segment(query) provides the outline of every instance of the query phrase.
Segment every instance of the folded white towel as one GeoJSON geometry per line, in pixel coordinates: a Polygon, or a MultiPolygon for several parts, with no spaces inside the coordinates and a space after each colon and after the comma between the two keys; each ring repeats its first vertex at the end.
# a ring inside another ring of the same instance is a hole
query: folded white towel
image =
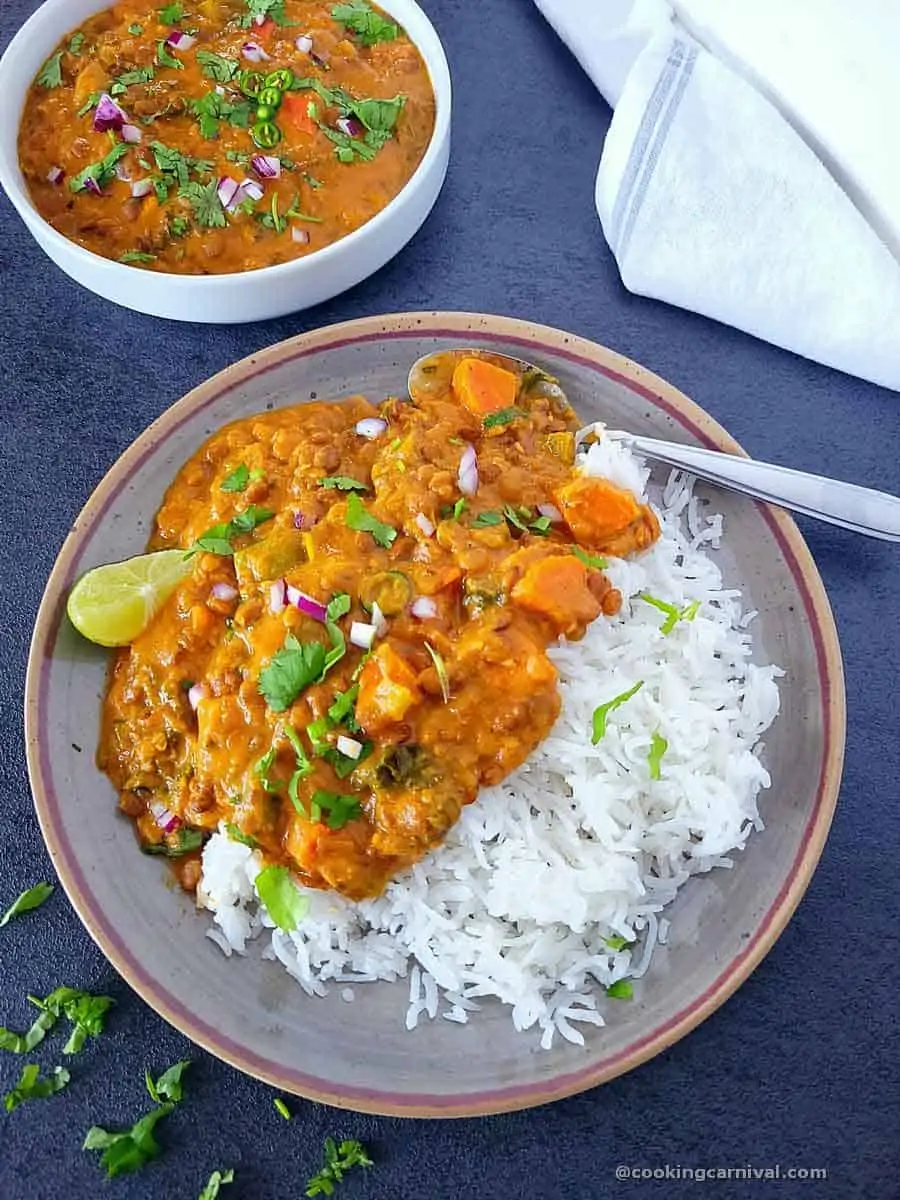
{"type": "Polygon", "coordinates": [[[900,73],[891,74],[891,56],[900,45],[900,7],[880,0],[818,0],[679,0],[673,5],[660,0],[536,0],[615,110],[597,176],[596,202],[602,225],[627,288],[724,321],[792,351],[900,391],[900,172],[891,142],[900,119],[900,73]]]}

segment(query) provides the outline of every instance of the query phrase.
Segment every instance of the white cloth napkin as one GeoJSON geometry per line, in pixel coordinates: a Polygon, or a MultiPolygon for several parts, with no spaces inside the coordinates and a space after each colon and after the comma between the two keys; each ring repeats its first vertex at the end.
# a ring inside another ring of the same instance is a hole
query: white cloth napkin
{"type": "Polygon", "coordinates": [[[889,0],[544,0],[535,1],[615,110],[602,154],[595,191],[601,223],[628,290],[705,314],[802,355],[900,391],[900,157],[895,136],[900,124],[900,4],[889,0]]]}

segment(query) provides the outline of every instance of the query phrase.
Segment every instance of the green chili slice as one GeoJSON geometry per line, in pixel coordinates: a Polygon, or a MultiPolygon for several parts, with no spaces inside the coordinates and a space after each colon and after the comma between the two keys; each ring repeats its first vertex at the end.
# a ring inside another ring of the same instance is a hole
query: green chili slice
{"type": "Polygon", "coordinates": [[[240,71],[237,82],[240,89],[244,95],[251,99],[256,99],[265,86],[265,81],[263,76],[258,72],[247,69],[240,71]]]}
{"type": "Polygon", "coordinates": [[[257,122],[266,123],[270,122],[274,116],[275,110],[272,106],[260,104],[256,111],[257,122]]]}
{"type": "Polygon", "coordinates": [[[283,92],[289,89],[293,83],[295,78],[293,71],[288,68],[282,68],[269,73],[265,78],[265,83],[266,87],[276,88],[283,92]]]}
{"type": "Polygon", "coordinates": [[[250,131],[252,139],[257,146],[264,149],[272,149],[281,141],[282,133],[278,126],[270,120],[264,120],[254,125],[250,131]]]}

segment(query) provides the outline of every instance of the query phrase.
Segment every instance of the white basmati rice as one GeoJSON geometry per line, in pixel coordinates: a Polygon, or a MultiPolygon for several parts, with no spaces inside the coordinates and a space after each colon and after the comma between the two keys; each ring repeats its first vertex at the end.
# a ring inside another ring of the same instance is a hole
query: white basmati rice
{"type": "MultiPolygon", "coordinates": [[[[310,914],[292,935],[276,929],[253,889],[259,856],[220,831],[205,846],[198,902],[212,912],[215,925],[207,934],[226,954],[244,954],[249,938],[264,937],[263,957],[278,959],[309,996],[324,995],[330,982],[360,984],[408,977],[405,1023],[412,1030],[422,1017],[465,1024],[487,997],[507,1004],[516,1030],[538,1029],[544,1049],[559,1035],[578,1046],[585,1042],[578,1024],[603,1025],[604,988],[621,979],[646,975],[655,945],[669,940],[669,919],[657,917],[691,875],[734,864],[731,856],[762,823],[756,794],[771,781],[758,755],[759,739],[778,713],[777,667],[751,664],[750,613],[742,613],[739,591],[723,588],[720,571],[708,552],[720,543],[722,516],[704,513],[689,477],[673,471],[661,495],[662,538],[647,552],[629,560],[612,560],[606,574],[626,598],[618,618],[596,620],[580,643],[562,643],[550,652],[560,674],[562,711],[552,731],[523,767],[468,807],[441,847],[398,879],[376,900],[353,904],[339,895],[309,890],[310,914]],[[682,607],[700,600],[695,618],[680,620],[668,636],[660,632],[664,614],[638,597],[642,591],[682,607]],[[643,680],[640,690],[610,716],[605,735],[596,747],[590,743],[593,710],[643,680]],[[647,755],[655,732],[667,740],[659,781],[650,780],[647,755]]],[[[643,494],[650,472],[625,445],[604,437],[587,451],[585,469],[643,494]]],[[[403,1020],[402,989],[398,989],[398,1019],[403,1020]]]]}

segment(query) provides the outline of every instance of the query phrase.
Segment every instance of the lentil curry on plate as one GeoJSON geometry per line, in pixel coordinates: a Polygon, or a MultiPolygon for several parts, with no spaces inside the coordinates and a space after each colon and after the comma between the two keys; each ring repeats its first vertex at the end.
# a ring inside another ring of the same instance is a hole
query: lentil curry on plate
{"type": "Polygon", "coordinates": [[[410,400],[309,402],[240,420],[214,434],[182,469],[164,497],[150,548],[185,547],[194,567],[146,630],[116,659],[105,704],[100,758],[148,850],[170,855],[184,887],[196,886],[203,838],[223,823],[230,836],[260,850],[269,866],[287,866],[304,884],[360,898],[379,894],[390,879],[438,844],[482,786],[496,784],[522,763],[553,725],[560,708],[556,671],[545,650],[561,636],[578,639],[595,617],[617,613],[622,599],[603,573],[604,555],[625,556],[648,547],[660,534],[656,517],[628,492],[575,469],[575,416],[555,382],[535,371],[516,375],[481,354],[437,354],[421,369],[410,400]]]}
{"type": "Polygon", "coordinates": [[[67,36],[39,72],[28,94],[19,135],[19,162],[38,212],[60,233],[97,254],[129,264],[171,273],[203,274],[245,271],[286,262],[340,240],[376,215],[401,191],[422,159],[433,132],[436,105],[427,69],[418,51],[398,24],[364,0],[333,4],[309,0],[180,0],[162,6],[123,2],[96,15],[67,36]]]}

